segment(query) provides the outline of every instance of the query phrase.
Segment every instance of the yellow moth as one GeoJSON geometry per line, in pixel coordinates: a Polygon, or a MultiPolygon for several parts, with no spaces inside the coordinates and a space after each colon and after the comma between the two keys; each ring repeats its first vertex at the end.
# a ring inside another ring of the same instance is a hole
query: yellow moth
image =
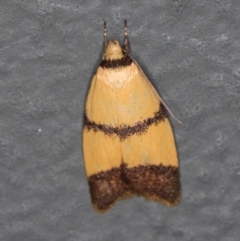
{"type": "Polygon", "coordinates": [[[90,189],[91,198],[94,206],[97,211],[102,212],[106,211],[118,200],[129,197],[133,195],[139,195],[152,200],[161,202],[169,206],[176,205],[180,199],[180,186],[179,179],[178,160],[173,133],[161,99],[139,66],[129,53],[127,30],[127,24],[125,20],[125,29],[124,47],[121,47],[117,40],[109,41],[107,39],[106,21],[104,21],[104,41],[105,51],[101,62],[92,80],[86,103],[83,134],[83,146],[85,167],[90,189]]]}

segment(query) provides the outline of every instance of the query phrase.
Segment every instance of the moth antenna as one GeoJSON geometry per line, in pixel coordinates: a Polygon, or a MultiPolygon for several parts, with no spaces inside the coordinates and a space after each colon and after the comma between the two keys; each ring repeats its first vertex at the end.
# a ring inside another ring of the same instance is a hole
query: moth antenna
{"type": "Polygon", "coordinates": [[[149,82],[151,84],[152,88],[159,97],[160,100],[164,106],[173,118],[180,124],[184,126],[184,124],[174,116],[174,115],[165,103],[161,97],[157,92],[153,86],[152,85],[152,84],[141,68],[139,65],[131,55],[129,55],[135,64],[137,65],[141,72],[149,82]]]}
{"type": "Polygon", "coordinates": [[[104,40],[103,44],[104,46],[104,50],[106,50],[108,44],[107,29],[107,21],[105,20],[103,20],[104,30],[104,40]]]}
{"type": "Polygon", "coordinates": [[[124,49],[127,54],[129,51],[129,42],[128,38],[127,25],[127,21],[125,18],[124,23],[124,49]]]}

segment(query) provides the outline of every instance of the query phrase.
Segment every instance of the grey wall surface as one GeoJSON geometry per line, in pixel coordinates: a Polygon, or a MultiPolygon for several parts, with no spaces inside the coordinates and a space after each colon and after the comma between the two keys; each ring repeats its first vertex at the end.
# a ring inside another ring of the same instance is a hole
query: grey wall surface
{"type": "Polygon", "coordinates": [[[228,0],[174,0],[128,1],[26,0],[0,0],[0,7],[0,241],[77,241],[162,240],[167,241],[178,240],[212,240],[237,241],[240,236],[240,110],[240,1],[228,0]],[[171,110],[185,125],[180,125],[171,117],[171,121],[175,134],[180,163],[182,194],[182,200],[178,206],[171,208],[137,197],[119,202],[107,214],[99,214],[94,211],[90,199],[83,161],[81,137],[85,99],[91,79],[96,70],[102,55],[103,27],[103,18],[107,20],[109,37],[123,40],[123,19],[127,18],[131,52],[171,110]]]}

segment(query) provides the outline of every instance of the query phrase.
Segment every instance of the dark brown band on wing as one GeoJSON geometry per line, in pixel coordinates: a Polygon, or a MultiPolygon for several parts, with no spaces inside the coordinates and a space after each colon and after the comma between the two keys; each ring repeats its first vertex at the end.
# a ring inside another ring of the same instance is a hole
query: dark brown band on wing
{"type": "Polygon", "coordinates": [[[123,180],[121,176],[122,174],[121,168],[117,168],[112,168],[111,170],[107,171],[102,171],[96,174],[90,176],[88,180],[89,181],[89,185],[92,202],[97,211],[103,212],[107,210],[109,208],[118,200],[122,198],[125,198],[132,195],[131,194],[129,188],[123,180]]]}
{"type": "Polygon", "coordinates": [[[86,114],[85,113],[84,120],[84,128],[87,128],[88,130],[92,130],[96,132],[100,131],[107,135],[111,136],[112,135],[116,135],[122,140],[132,135],[137,134],[139,135],[145,132],[149,127],[150,126],[154,124],[156,125],[162,121],[167,117],[164,108],[162,104],[160,104],[159,111],[155,112],[153,117],[150,117],[140,122],[140,121],[134,124],[136,125],[130,126],[126,125],[122,125],[119,127],[115,127],[110,125],[98,124],[93,121],[89,120],[86,114]]]}
{"type": "Polygon", "coordinates": [[[119,168],[113,168],[108,171],[102,171],[89,177],[89,184],[92,201],[94,206],[98,211],[103,212],[112,206],[118,200],[129,197],[134,194],[140,195],[152,200],[161,202],[169,206],[176,205],[180,199],[180,188],[178,167],[159,165],[140,165],[129,169],[126,164],[123,163],[119,168]]]}
{"type": "Polygon", "coordinates": [[[100,66],[103,68],[116,68],[123,67],[131,65],[133,61],[129,55],[125,55],[120,59],[106,60],[104,59],[101,61],[100,66]]]}
{"type": "Polygon", "coordinates": [[[179,172],[178,167],[170,166],[165,166],[161,164],[157,165],[141,165],[131,168],[127,168],[127,164],[122,164],[122,168],[124,180],[131,188],[132,192],[138,195],[144,196],[145,198],[150,199],[161,202],[170,206],[176,205],[180,200],[180,191],[179,172]]]}

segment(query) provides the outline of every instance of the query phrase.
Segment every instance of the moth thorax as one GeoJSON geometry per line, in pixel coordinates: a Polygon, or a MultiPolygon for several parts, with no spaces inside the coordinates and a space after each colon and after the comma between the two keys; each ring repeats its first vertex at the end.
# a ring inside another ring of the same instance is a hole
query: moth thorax
{"type": "Polygon", "coordinates": [[[109,60],[120,59],[124,56],[122,50],[122,49],[118,41],[116,40],[112,40],[114,41],[110,41],[107,46],[105,53],[105,55],[104,59],[109,60]]]}

